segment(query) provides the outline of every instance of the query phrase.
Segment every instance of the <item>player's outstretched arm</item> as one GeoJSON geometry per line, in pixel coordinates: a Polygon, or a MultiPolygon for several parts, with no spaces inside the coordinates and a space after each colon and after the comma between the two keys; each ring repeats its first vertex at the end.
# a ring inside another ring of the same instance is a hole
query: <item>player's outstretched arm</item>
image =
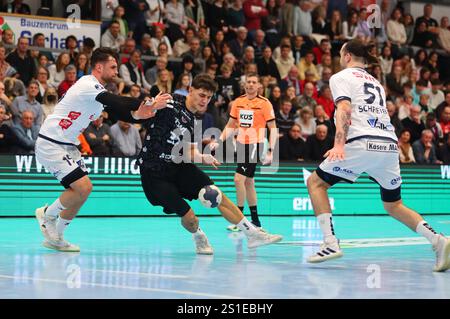
{"type": "Polygon", "coordinates": [[[147,104],[145,100],[141,100],[136,98],[116,95],[108,92],[103,92],[96,96],[97,101],[107,106],[107,108],[115,114],[119,120],[131,123],[141,123],[155,115],[155,111],[164,107],[171,98],[170,94],[158,94],[151,105],[147,104]]]}
{"type": "Polygon", "coordinates": [[[327,157],[329,161],[339,160],[343,160],[345,156],[344,149],[345,143],[347,139],[349,128],[351,124],[351,103],[347,100],[343,100],[338,102],[336,112],[336,133],[335,137],[334,146],[332,149],[325,153],[324,157],[327,157]]]}

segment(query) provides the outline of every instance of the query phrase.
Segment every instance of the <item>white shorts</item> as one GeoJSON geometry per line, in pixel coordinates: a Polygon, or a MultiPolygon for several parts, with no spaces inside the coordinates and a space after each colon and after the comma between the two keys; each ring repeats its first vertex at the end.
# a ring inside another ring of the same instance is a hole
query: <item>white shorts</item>
{"type": "Polygon", "coordinates": [[[70,184],[81,178],[87,174],[87,169],[79,151],[75,145],[63,145],[52,142],[42,138],[38,137],[35,148],[36,159],[52,174],[58,179],[65,188],[69,188],[70,184]]]}
{"type": "Polygon", "coordinates": [[[389,140],[365,139],[359,139],[345,145],[344,149],[346,158],[342,161],[335,161],[331,162],[327,159],[320,164],[318,174],[322,179],[324,179],[321,175],[322,172],[332,175],[339,178],[331,181],[331,185],[340,180],[344,180],[353,183],[361,174],[365,172],[385,190],[391,190],[398,189],[402,182],[400,174],[399,156],[397,143],[389,140]]]}

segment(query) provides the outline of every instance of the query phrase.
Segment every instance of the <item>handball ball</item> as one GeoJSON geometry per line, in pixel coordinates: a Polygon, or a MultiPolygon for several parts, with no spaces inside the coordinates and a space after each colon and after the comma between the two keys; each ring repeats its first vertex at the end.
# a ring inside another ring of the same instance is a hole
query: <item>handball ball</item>
{"type": "Polygon", "coordinates": [[[199,195],[198,197],[202,205],[208,208],[214,208],[220,205],[222,198],[222,194],[218,187],[214,185],[208,185],[200,190],[199,195]]]}

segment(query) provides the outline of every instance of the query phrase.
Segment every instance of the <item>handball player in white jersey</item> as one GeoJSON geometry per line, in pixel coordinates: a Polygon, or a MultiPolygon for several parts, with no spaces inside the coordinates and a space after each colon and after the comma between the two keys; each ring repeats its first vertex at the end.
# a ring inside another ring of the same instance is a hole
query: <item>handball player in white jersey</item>
{"type": "Polygon", "coordinates": [[[401,199],[401,180],[397,139],[387,111],[385,93],[382,85],[373,77],[364,70],[365,63],[376,63],[377,59],[368,53],[368,47],[358,40],[353,40],[343,45],[340,54],[340,63],[344,69],[331,77],[330,85],[336,108],[335,116],[336,132],[334,147],[325,154],[325,159],[307,181],[308,189],[314,210],[324,237],[324,241],[318,252],[308,258],[308,262],[316,263],[340,257],[343,253],[334,232],[328,195],[327,190],[339,181],[346,181],[352,183],[365,171],[372,180],[379,184],[382,199],[385,210],[393,217],[424,237],[431,243],[436,255],[436,263],[433,271],[444,271],[450,268],[450,240],[441,234],[437,234],[419,214],[404,205],[401,199]]]}
{"type": "Polygon", "coordinates": [[[66,189],[53,204],[36,209],[36,214],[41,230],[45,238],[43,245],[48,248],[61,251],[78,252],[80,248],[64,240],[64,230],[68,226],[88,197],[92,189],[92,184],[89,178],[82,158],[77,146],[79,144],[78,137],[92,121],[96,120],[104,109],[112,112],[121,120],[129,122],[133,120],[143,120],[153,117],[156,110],[165,107],[167,101],[172,97],[168,94],[161,94],[156,97],[153,102],[143,101],[138,99],[111,94],[105,90],[104,85],[118,75],[118,66],[112,50],[108,48],[99,48],[94,51],[91,58],[92,74],[81,77],[67,92],[55,107],[54,113],[47,117],[40,130],[35,149],[36,158],[45,168],[55,176],[66,189]]]}

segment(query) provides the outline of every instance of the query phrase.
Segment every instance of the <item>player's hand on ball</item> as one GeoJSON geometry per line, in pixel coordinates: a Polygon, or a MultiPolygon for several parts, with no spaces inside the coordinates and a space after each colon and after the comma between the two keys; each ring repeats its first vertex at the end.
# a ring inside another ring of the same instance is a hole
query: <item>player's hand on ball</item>
{"type": "Polygon", "coordinates": [[[216,170],[221,164],[215,157],[210,154],[204,154],[202,157],[202,163],[205,164],[213,166],[216,170]]]}
{"type": "Polygon", "coordinates": [[[156,110],[158,110],[167,107],[169,103],[172,99],[172,97],[170,94],[161,92],[154,98],[152,107],[156,110]]]}
{"type": "Polygon", "coordinates": [[[325,153],[324,157],[328,158],[329,161],[336,161],[343,160],[345,159],[345,155],[344,148],[342,147],[336,146],[334,147],[325,153]]]}

